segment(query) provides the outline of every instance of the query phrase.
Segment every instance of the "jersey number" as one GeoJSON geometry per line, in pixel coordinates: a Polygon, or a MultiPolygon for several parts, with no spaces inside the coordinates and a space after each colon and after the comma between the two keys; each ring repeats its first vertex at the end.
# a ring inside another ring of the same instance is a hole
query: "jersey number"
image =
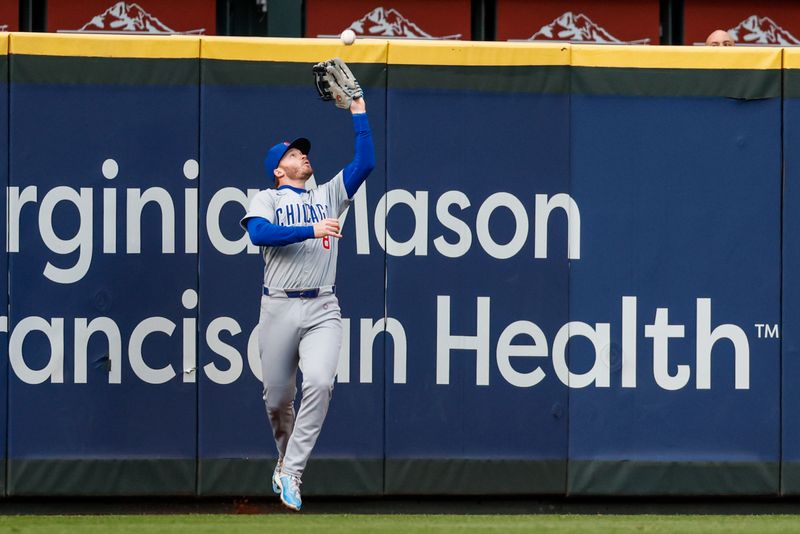
{"type": "Polygon", "coordinates": [[[330,237],[328,236],[324,236],[322,239],[322,243],[324,248],[328,250],[330,250],[331,246],[330,241],[330,237]]]}

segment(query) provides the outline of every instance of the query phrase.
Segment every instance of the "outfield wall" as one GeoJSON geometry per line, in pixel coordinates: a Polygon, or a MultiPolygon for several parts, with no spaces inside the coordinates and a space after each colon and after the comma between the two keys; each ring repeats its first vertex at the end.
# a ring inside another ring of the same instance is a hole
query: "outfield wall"
{"type": "Polygon", "coordinates": [[[349,161],[353,147],[349,114],[315,98],[309,65],[336,55],[346,60],[365,88],[378,163],[345,218],[337,284],[346,332],[331,410],[304,479],[305,495],[494,494],[609,495],[792,495],[800,493],[800,393],[795,383],[798,274],[794,131],[800,121],[800,52],[776,48],[620,47],[559,44],[363,41],[349,48],[327,40],[7,34],[0,39],[0,118],[0,179],[6,182],[5,227],[8,237],[0,264],[7,269],[8,315],[1,317],[0,369],[8,381],[0,402],[7,495],[268,495],[275,453],[263,407],[256,339],[262,260],[237,224],[250,197],[268,184],[263,172],[264,150],[276,141],[307,135],[317,178],[325,182],[349,161]]]}

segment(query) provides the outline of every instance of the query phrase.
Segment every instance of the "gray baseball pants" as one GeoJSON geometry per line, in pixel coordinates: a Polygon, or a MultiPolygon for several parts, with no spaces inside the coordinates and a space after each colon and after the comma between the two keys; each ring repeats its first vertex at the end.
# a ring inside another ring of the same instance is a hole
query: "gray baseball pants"
{"type": "Polygon", "coordinates": [[[289,298],[285,296],[262,295],[259,328],[259,342],[266,409],[279,455],[283,460],[283,472],[301,477],[320,432],[330,403],[342,339],[341,311],[335,294],[330,294],[312,298],[289,298]],[[299,411],[295,416],[296,377],[298,366],[302,373],[302,398],[299,411]]]}

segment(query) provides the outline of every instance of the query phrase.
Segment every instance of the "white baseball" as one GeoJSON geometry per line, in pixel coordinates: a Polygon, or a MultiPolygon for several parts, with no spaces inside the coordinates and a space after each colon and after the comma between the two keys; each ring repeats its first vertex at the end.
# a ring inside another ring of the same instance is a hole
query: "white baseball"
{"type": "Polygon", "coordinates": [[[356,39],[356,36],[353,30],[349,29],[345,29],[340,36],[341,41],[346,45],[350,45],[354,43],[356,39]]]}

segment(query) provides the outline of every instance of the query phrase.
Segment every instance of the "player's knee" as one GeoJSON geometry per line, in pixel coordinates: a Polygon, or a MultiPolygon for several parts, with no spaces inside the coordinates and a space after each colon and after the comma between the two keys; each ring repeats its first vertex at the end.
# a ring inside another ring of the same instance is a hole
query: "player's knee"
{"type": "Polygon", "coordinates": [[[266,387],[264,397],[267,408],[270,411],[279,411],[292,404],[293,403],[296,391],[294,386],[288,386],[278,387],[273,386],[269,387],[266,387]]]}
{"type": "Polygon", "coordinates": [[[310,377],[303,380],[303,392],[304,396],[311,394],[315,394],[321,396],[327,395],[329,398],[332,394],[333,388],[333,381],[325,379],[315,379],[310,377]]]}

